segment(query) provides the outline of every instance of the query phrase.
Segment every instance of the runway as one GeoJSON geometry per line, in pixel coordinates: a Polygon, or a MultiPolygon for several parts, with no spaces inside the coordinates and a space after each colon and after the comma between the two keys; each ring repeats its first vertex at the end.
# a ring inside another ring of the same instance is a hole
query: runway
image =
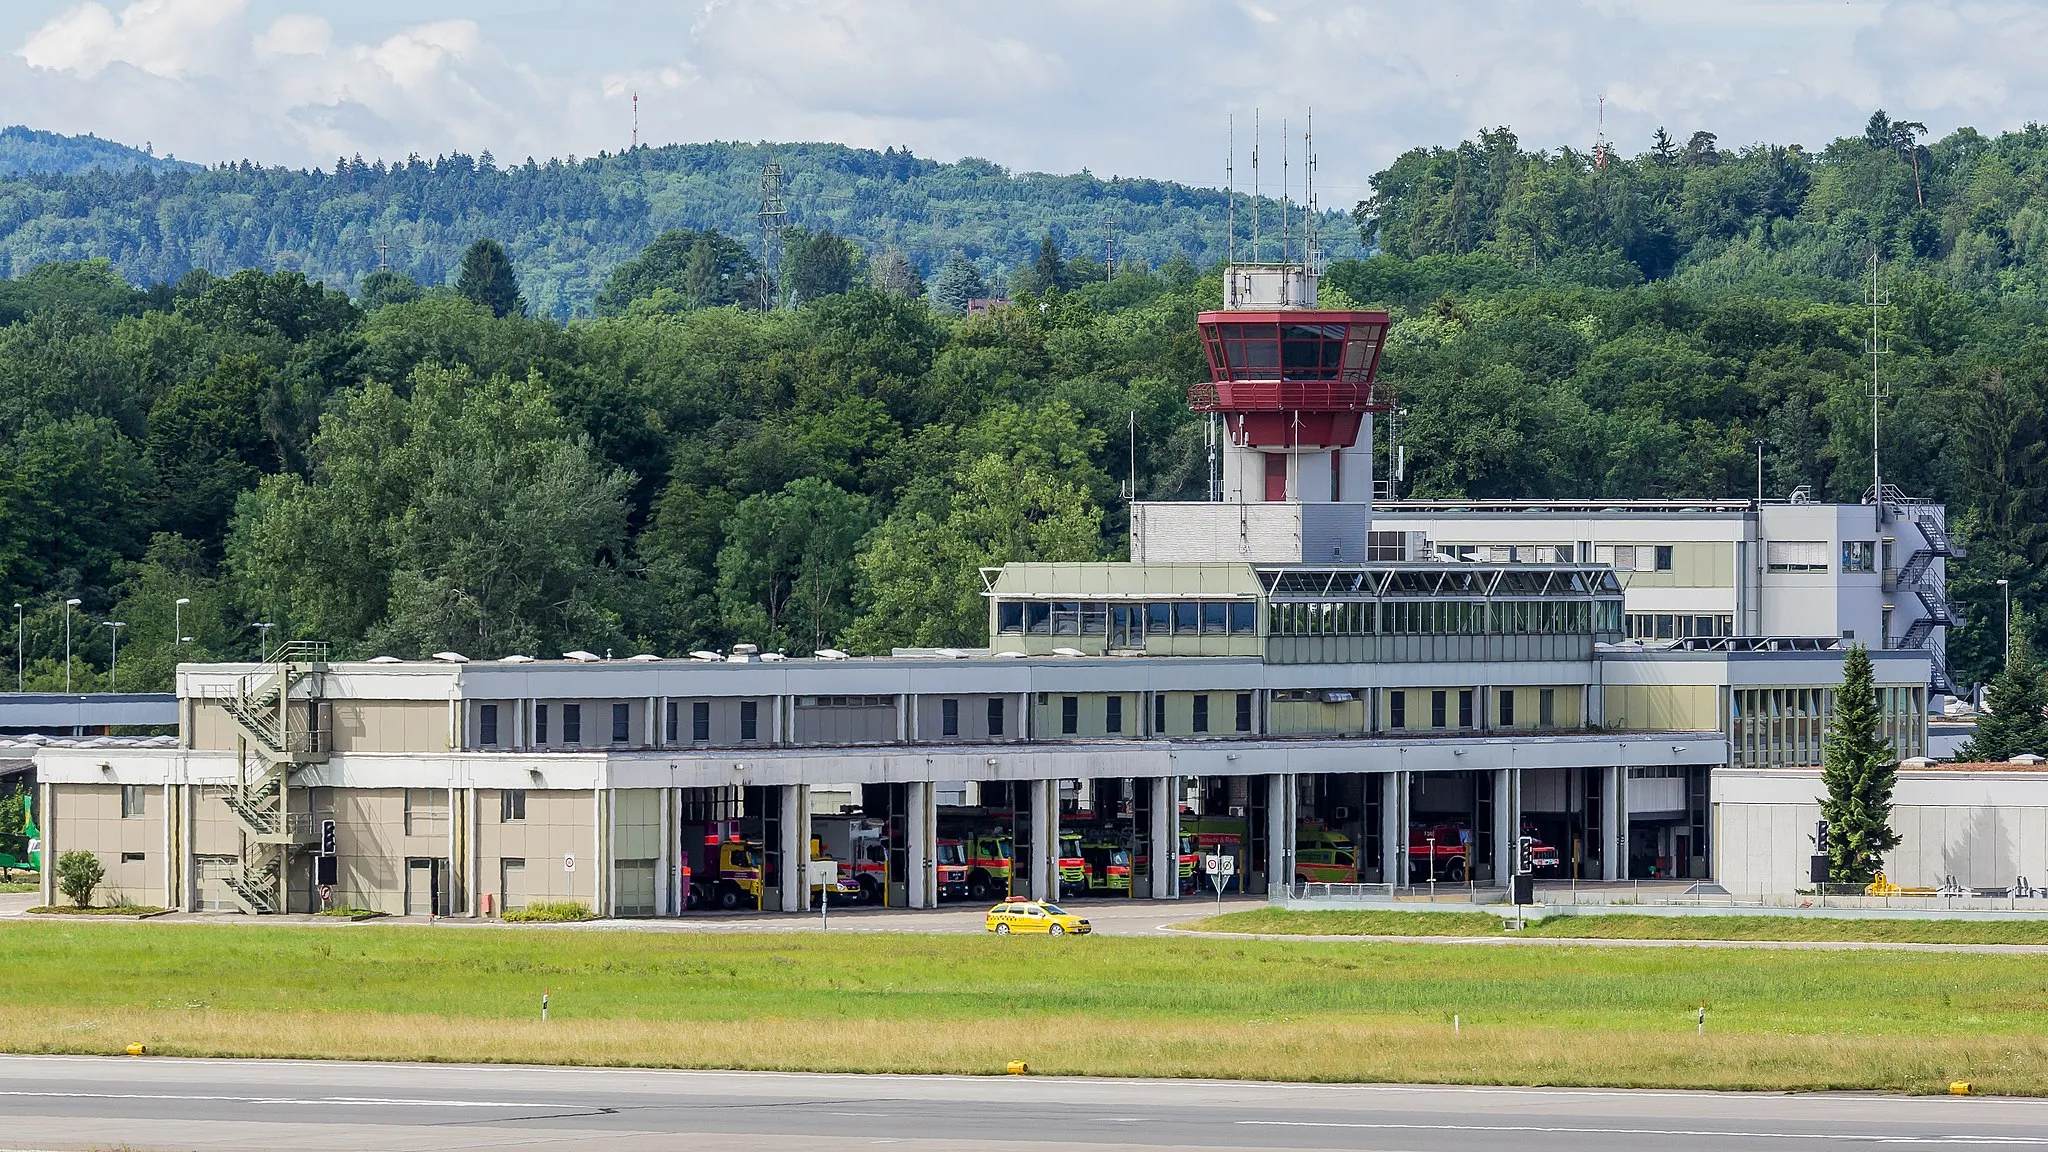
{"type": "Polygon", "coordinates": [[[1806,1095],[1039,1078],[903,1077],[351,1063],[0,1056],[0,1148],[338,1152],[448,1149],[763,1150],[865,1147],[984,1152],[1061,1149],[1378,1150],[1385,1152],[1616,1152],[1647,1148],[1685,1152],[1738,1152],[1749,1149],[2048,1148],[2048,1100],[1815,1094],[1806,1095]]]}

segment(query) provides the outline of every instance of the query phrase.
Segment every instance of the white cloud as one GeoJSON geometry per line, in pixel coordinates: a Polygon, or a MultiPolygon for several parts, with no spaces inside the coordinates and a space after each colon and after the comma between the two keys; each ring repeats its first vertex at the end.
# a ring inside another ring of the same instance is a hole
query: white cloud
{"type": "Polygon", "coordinates": [[[491,150],[504,157],[588,154],[625,144],[631,93],[640,92],[642,140],[772,139],[908,145],[924,156],[982,155],[1017,168],[1221,180],[1226,116],[1237,115],[1243,180],[1254,107],[1261,111],[1268,160],[1277,155],[1283,116],[1298,156],[1301,111],[1314,106],[1324,203],[1343,204],[1364,194],[1367,177],[1409,145],[1451,143],[1487,126],[1512,125],[1527,146],[1591,145],[1599,94],[1608,95],[1606,132],[1624,152],[1642,148],[1655,128],[1716,131],[1727,146],[1768,139],[1816,144],[1857,129],[1873,107],[1926,122],[1938,133],[1968,121],[1990,132],[2026,123],[2048,100],[2048,77],[2035,64],[2048,37],[2048,9],[2022,0],[1353,0],[1022,0],[964,4],[949,0],[652,0],[528,0],[516,6],[466,0],[136,0],[123,4],[46,5],[47,14],[0,63],[0,105],[26,124],[156,143],[186,156],[319,164],[338,156],[491,150]]]}

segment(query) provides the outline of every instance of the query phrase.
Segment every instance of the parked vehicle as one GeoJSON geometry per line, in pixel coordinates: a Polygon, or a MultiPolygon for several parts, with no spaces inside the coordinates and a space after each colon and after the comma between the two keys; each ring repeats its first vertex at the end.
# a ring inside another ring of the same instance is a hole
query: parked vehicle
{"type": "Polygon", "coordinates": [[[1471,852],[1472,830],[1468,825],[1455,823],[1419,824],[1409,826],[1409,869],[1411,881],[1428,880],[1454,884],[1464,883],[1467,877],[1471,852]]]}
{"type": "Polygon", "coordinates": [[[1356,883],[1358,878],[1357,853],[1355,844],[1348,836],[1317,821],[1304,821],[1297,828],[1294,877],[1296,883],[1356,883]]]}
{"type": "Polygon", "coordinates": [[[1065,911],[1055,904],[1030,901],[1022,897],[1012,897],[990,909],[985,918],[985,930],[998,935],[1038,933],[1054,936],[1089,934],[1092,930],[1088,920],[1065,911]]]}

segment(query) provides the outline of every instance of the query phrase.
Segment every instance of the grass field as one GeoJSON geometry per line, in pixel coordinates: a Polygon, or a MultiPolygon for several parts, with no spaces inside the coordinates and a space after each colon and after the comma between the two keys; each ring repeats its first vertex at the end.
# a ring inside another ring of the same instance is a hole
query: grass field
{"type": "Polygon", "coordinates": [[[111,1053],[140,1040],[156,1054],[609,1064],[892,1072],[997,1072],[1013,1058],[1042,1073],[1299,1079],[1936,1091],[1960,1077],[1989,1092],[2048,1093],[2048,966],[2038,957],[1856,952],[1528,949],[1204,939],[662,933],[395,927],[252,927],[149,923],[37,922],[0,925],[10,978],[0,984],[0,1050],[111,1053]],[[1708,1003],[1708,1035],[1696,1036],[1695,1012],[1708,1003]],[[537,1020],[542,991],[551,994],[552,1020],[537,1020]]]}
{"type": "Polygon", "coordinates": [[[1910,920],[1745,916],[1668,917],[1622,914],[1562,917],[1536,922],[1519,932],[1508,933],[1499,917],[1489,913],[1362,911],[1296,911],[1262,908],[1187,922],[1183,927],[1200,930],[1258,934],[1364,936],[1525,936],[1558,938],[1780,941],[1850,941],[1916,943],[2048,944],[2048,921],[1910,920]]]}

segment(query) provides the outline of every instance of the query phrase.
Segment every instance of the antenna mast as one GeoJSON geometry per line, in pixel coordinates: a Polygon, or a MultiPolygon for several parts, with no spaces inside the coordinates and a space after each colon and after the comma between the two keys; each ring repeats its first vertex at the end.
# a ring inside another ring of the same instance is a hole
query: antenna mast
{"type": "Polygon", "coordinates": [[[1303,268],[1310,273],[1315,273],[1318,255],[1316,249],[1316,219],[1318,212],[1313,183],[1316,166],[1316,157],[1313,149],[1312,108],[1308,111],[1304,139],[1304,157],[1305,179],[1303,213],[1303,268]]]}
{"type": "Polygon", "coordinates": [[[1253,184],[1252,209],[1252,261],[1255,265],[1261,257],[1260,242],[1260,204],[1259,159],[1260,136],[1259,111],[1255,107],[1255,117],[1254,140],[1251,159],[1253,184]]]}
{"type": "Polygon", "coordinates": [[[1596,169],[1604,169],[1607,165],[1607,157],[1608,147],[1604,131],[1604,94],[1600,94],[1599,98],[1598,115],[1598,125],[1594,147],[1594,165],[1596,169]]]}
{"type": "Polygon", "coordinates": [[[763,165],[761,180],[761,203],[759,218],[762,235],[762,275],[760,281],[759,309],[766,312],[773,306],[773,277],[778,269],[782,227],[786,224],[787,213],[782,194],[783,167],[772,160],[763,165]]]}
{"type": "Polygon", "coordinates": [[[1282,213],[1283,232],[1282,247],[1282,263],[1289,263],[1291,256],[1291,220],[1288,195],[1290,184],[1290,173],[1288,131],[1287,119],[1283,118],[1283,176],[1282,193],[1279,206],[1282,213]]]}
{"type": "Polygon", "coordinates": [[[1882,386],[1879,373],[1880,356],[1888,354],[1880,329],[1880,310],[1889,305],[1888,293],[1881,290],[1879,278],[1879,255],[1874,247],[1868,254],[1869,286],[1868,304],[1871,311],[1869,350],[1871,357],[1871,379],[1867,391],[1871,401],[1872,427],[1872,464],[1873,486],[1871,492],[1872,503],[1879,508],[1881,517],[1884,504],[1881,472],[1879,424],[1882,400],[1889,398],[1882,386]]]}
{"type": "Polygon", "coordinates": [[[632,149],[637,151],[638,141],[638,98],[637,91],[632,94],[632,149]]]}

